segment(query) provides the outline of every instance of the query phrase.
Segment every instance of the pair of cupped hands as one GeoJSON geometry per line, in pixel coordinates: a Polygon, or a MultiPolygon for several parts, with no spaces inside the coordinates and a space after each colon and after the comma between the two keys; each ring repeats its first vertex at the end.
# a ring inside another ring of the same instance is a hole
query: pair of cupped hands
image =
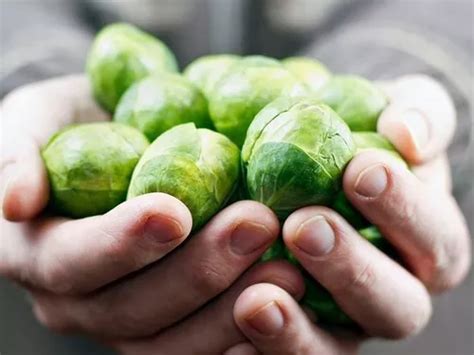
{"type": "Polygon", "coordinates": [[[196,234],[191,236],[192,218],[185,205],[173,197],[160,193],[148,194],[126,201],[104,215],[75,220],[47,215],[48,181],[39,150],[54,132],[67,124],[111,119],[94,104],[86,77],[77,74],[21,87],[7,96],[1,105],[2,135],[1,164],[3,199],[0,240],[0,274],[16,282],[31,294],[34,312],[41,323],[56,331],[82,333],[106,343],[124,354],[342,354],[355,353],[360,343],[371,336],[398,339],[415,334],[425,326],[431,315],[430,293],[442,292],[459,285],[470,266],[469,234],[462,215],[450,192],[450,174],[445,151],[453,135],[456,120],[453,105],[445,90],[435,80],[415,74],[379,84],[390,98],[390,104],[379,118],[378,131],[389,139],[412,166],[411,171],[389,155],[374,150],[360,153],[348,165],[343,178],[344,191],[352,204],[377,226],[398,252],[402,264],[395,262],[365,240],[337,213],[323,206],[305,207],[293,213],[282,226],[270,209],[254,201],[239,201],[224,209],[196,234]],[[264,252],[281,233],[287,247],[309,273],[330,292],[341,307],[361,328],[360,332],[318,327],[317,315],[297,305],[304,293],[304,284],[300,271],[285,261],[256,263],[264,252]]]}

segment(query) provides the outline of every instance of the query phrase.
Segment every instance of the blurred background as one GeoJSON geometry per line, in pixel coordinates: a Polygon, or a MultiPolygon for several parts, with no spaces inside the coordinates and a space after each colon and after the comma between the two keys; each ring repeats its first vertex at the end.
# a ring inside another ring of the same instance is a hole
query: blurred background
{"type": "MultiPolygon", "coordinates": [[[[434,76],[447,87],[455,101],[459,122],[455,140],[449,151],[454,180],[454,193],[466,216],[473,235],[473,148],[471,143],[473,94],[474,6],[471,0],[196,0],[56,0],[0,0],[0,98],[19,85],[63,74],[83,71],[86,54],[94,33],[105,24],[116,21],[127,21],[154,33],[167,43],[177,55],[182,68],[194,58],[209,53],[263,54],[280,58],[301,53],[320,59],[334,72],[355,73],[374,79],[389,79],[404,74],[418,72],[434,76]]],[[[474,351],[473,272],[460,288],[434,299],[434,313],[432,321],[419,337],[399,342],[371,340],[362,349],[363,354],[469,355],[474,351]]],[[[0,279],[0,355],[57,354],[104,354],[108,351],[84,339],[55,335],[44,329],[34,320],[25,294],[4,280],[0,279]]]]}

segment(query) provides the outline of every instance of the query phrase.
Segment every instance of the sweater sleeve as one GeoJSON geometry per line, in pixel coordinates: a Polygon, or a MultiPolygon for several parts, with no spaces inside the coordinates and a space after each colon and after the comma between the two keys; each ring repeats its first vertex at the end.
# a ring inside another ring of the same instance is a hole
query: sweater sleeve
{"type": "Polygon", "coordinates": [[[0,74],[0,98],[16,87],[32,82],[63,74],[83,71],[85,58],[91,38],[91,33],[87,25],[82,22],[79,13],[78,5],[75,1],[59,2],[20,1],[16,2],[11,1],[2,5],[1,20],[2,64],[0,74]]]}

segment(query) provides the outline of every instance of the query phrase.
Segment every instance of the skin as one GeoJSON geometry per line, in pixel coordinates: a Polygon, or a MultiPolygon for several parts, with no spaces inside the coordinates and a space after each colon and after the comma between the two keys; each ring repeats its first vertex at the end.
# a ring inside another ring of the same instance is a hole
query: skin
{"type": "Polygon", "coordinates": [[[31,292],[36,315],[42,323],[54,330],[87,334],[126,354],[159,354],[182,353],[207,354],[355,354],[359,342],[371,335],[398,339],[416,334],[428,321],[431,311],[429,294],[442,292],[459,285],[470,266],[469,234],[462,216],[450,192],[448,171],[444,152],[451,138],[455,123],[454,110],[443,88],[426,77],[404,77],[385,87],[395,87],[391,106],[382,114],[378,128],[415,168],[412,173],[385,154],[377,151],[363,152],[351,161],[344,175],[344,190],[351,203],[379,227],[406,261],[406,268],[394,262],[363,239],[343,219],[330,209],[318,206],[307,207],[293,213],[283,226],[284,242],[306,270],[331,292],[346,313],[356,320],[364,334],[322,330],[313,321],[316,316],[300,308],[297,303],[304,293],[304,285],[300,274],[288,263],[273,262],[250,267],[281,232],[277,219],[269,209],[255,202],[240,201],[224,209],[199,232],[189,238],[192,222],[189,212],[178,200],[163,194],[148,194],[129,200],[104,215],[77,220],[50,218],[40,215],[49,197],[46,177],[38,149],[54,131],[68,123],[109,119],[93,102],[85,79],[79,75],[26,86],[10,94],[2,104],[2,168],[3,214],[0,237],[0,274],[15,281],[31,292]],[[316,258],[295,245],[301,225],[315,219],[327,221],[334,236],[333,248],[316,258]],[[360,182],[377,168],[385,170],[387,185],[382,190],[380,180],[374,186],[380,191],[377,196],[363,197],[360,182]],[[414,108],[425,117],[412,126],[414,108]],[[409,92],[418,92],[416,103],[409,92]],[[270,313],[276,306],[281,316],[270,313]],[[428,103],[441,106],[434,110],[428,103]]]}

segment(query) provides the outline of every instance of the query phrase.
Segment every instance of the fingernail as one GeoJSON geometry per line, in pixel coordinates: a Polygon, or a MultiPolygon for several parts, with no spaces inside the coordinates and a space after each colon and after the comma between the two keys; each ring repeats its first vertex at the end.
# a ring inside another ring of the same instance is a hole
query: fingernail
{"type": "Polygon", "coordinates": [[[280,308],[274,300],[261,308],[246,319],[247,323],[258,332],[265,335],[272,335],[276,334],[282,330],[284,325],[284,320],[283,315],[280,308]]]}
{"type": "Polygon", "coordinates": [[[183,237],[183,230],[180,224],[175,220],[171,218],[157,215],[148,219],[145,225],[145,237],[160,243],[167,243],[173,240],[183,237]]]}
{"type": "Polygon", "coordinates": [[[297,230],[294,244],[300,249],[313,256],[322,256],[328,254],[333,249],[335,242],[335,235],[332,228],[323,216],[315,216],[302,224],[297,230]]]}
{"type": "Polygon", "coordinates": [[[365,197],[374,198],[378,196],[383,193],[387,186],[388,180],[387,172],[385,167],[381,164],[377,164],[369,167],[363,170],[359,175],[356,181],[355,186],[355,192],[360,195],[365,197]]]}
{"type": "Polygon", "coordinates": [[[249,254],[260,248],[265,245],[270,243],[273,238],[273,234],[263,225],[255,223],[249,222],[243,222],[236,227],[232,233],[231,238],[230,245],[233,252],[240,255],[244,255],[249,254]]]}
{"type": "Polygon", "coordinates": [[[426,117],[423,113],[418,110],[414,109],[408,109],[403,115],[402,119],[403,123],[407,129],[414,144],[418,150],[424,149],[429,140],[429,130],[426,117]]]}

